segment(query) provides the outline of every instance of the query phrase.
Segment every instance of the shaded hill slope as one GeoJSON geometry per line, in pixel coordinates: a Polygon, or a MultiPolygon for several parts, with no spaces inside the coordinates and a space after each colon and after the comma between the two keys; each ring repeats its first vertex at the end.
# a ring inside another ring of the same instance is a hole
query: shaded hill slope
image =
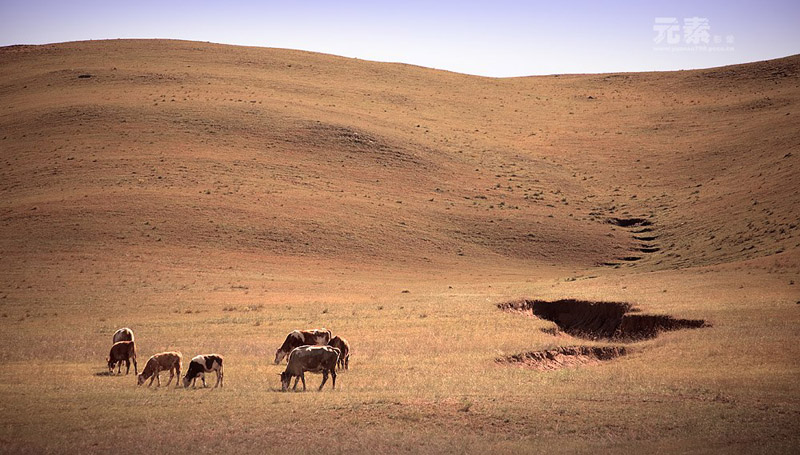
{"type": "Polygon", "coordinates": [[[384,64],[297,51],[227,46],[193,42],[120,40],[0,48],[0,249],[5,261],[33,269],[52,255],[167,255],[177,261],[189,253],[213,260],[214,254],[239,251],[277,258],[288,256],[392,266],[482,264],[593,266],[601,264],[632,264],[645,268],[686,267],[755,258],[798,248],[800,130],[797,126],[800,85],[800,57],[707,70],[663,73],[586,75],[488,79],[397,64],[384,64]]]}

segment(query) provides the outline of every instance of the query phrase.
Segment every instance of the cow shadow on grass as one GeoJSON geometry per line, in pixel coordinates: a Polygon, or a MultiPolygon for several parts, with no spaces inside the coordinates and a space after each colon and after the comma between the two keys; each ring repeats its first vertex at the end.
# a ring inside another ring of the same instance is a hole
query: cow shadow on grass
{"type": "MultiPolygon", "coordinates": [[[[286,394],[295,393],[323,393],[329,390],[327,387],[322,390],[318,390],[318,387],[308,387],[307,390],[303,390],[299,385],[295,391],[291,387],[284,391],[279,387],[267,387],[265,390],[270,393],[288,393],[286,394]]],[[[336,392],[340,389],[329,389],[333,392],[336,392]]]]}
{"type": "Polygon", "coordinates": [[[101,372],[96,372],[95,371],[94,376],[101,377],[130,377],[132,374],[135,378],[136,375],[132,373],[127,375],[123,373],[110,372],[106,371],[99,371],[101,372]]]}

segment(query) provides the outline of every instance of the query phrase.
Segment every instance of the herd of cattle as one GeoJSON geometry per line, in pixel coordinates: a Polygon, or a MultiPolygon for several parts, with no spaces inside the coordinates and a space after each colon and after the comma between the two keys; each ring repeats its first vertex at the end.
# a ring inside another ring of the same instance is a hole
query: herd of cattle
{"type": "MultiPolygon", "coordinates": [[[[323,388],[330,374],[334,390],[336,382],[336,367],[349,369],[350,346],[346,340],[338,336],[333,337],[330,330],[329,329],[294,330],[288,334],[280,348],[276,351],[274,363],[279,364],[283,359],[288,357],[286,370],[280,374],[281,378],[282,391],[286,391],[292,378],[295,377],[293,391],[297,388],[298,381],[302,380],[304,390],[306,390],[304,372],[322,373],[324,379],[318,390],[323,388]]],[[[114,333],[112,347],[107,361],[109,374],[113,374],[114,367],[117,366],[117,375],[121,373],[122,362],[126,363],[126,376],[129,372],[132,361],[139,386],[149,379],[148,388],[155,380],[160,387],[160,372],[169,370],[170,376],[167,386],[176,378],[176,387],[179,387],[182,362],[182,353],[173,351],[159,353],[150,357],[140,375],[138,369],[133,331],[128,328],[121,328],[114,333]]],[[[215,372],[218,378],[214,387],[223,387],[223,357],[217,354],[196,355],[191,361],[182,382],[185,389],[190,385],[195,388],[197,379],[201,379],[203,386],[207,387],[205,380],[205,373],[215,372]]]]}

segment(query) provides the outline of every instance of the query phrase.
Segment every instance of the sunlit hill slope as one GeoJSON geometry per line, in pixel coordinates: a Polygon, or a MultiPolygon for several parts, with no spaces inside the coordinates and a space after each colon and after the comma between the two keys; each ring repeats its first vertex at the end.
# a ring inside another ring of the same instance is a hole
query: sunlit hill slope
{"type": "Polygon", "coordinates": [[[40,264],[70,253],[92,256],[133,254],[179,262],[187,259],[212,260],[215,253],[248,252],[265,258],[298,257],[403,267],[422,265],[457,267],[461,264],[558,264],[581,268],[604,264],[655,268],[697,266],[746,259],[797,249],[800,212],[797,110],[800,93],[798,57],[715,69],[666,73],[579,75],[497,79],[468,76],[405,65],[376,63],[297,51],[236,47],[191,42],[126,40],[7,47],[0,50],[2,236],[0,246],[6,266],[32,273],[40,264]],[[639,236],[608,221],[633,218],[645,219],[639,236]]]}

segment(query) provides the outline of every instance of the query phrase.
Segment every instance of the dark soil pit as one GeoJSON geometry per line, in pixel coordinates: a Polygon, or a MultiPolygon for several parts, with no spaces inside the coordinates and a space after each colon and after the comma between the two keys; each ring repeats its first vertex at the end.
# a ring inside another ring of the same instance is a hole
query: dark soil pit
{"type": "Polygon", "coordinates": [[[644,226],[648,226],[652,224],[651,222],[643,218],[609,218],[607,223],[620,227],[644,226]]]}
{"type": "Polygon", "coordinates": [[[624,257],[620,258],[620,260],[629,262],[633,262],[641,260],[642,258],[638,256],[626,256],[628,257],[624,257]]]}
{"type": "Polygon", "coordinates": [[[614,302],[597,302],[568,299],[554,301],[532,300],[524,299],[497,304],[501,310],[518,312],[535,316],[555,323],[560,330],[572,336],[589,339],[608,339],[617,341],[628,342],[654,338],[661,332],[683,329],[707,327],[711,325],[700,319],[680,319],[665,315],[652,315],[640,314],[630,303],[614,302]]]}
{"type": "Polygon", "coordinates": [[[626,354],[628,350],[624,347],[607,346],[605,347],[572,346],[568,347],[561,347],[548,350],[534,351],[503,357],[496,359],[497,363],[525,367],[543,371],[587,365],[611,360],[626,354]]]}

